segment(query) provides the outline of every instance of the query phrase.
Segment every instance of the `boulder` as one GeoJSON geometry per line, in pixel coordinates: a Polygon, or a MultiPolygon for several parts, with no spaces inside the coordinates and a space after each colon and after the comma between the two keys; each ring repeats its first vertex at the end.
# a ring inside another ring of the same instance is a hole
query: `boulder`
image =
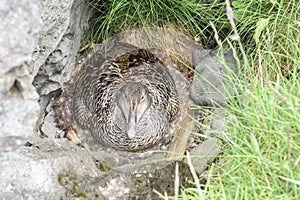
{"type": "MultiPolygon", "coordinates": [[[[174,195],[175,162],[164,160],[163,153],[135,153],[131,156],[124,156],[125,152],[118,153],[101,150],[91,151],[84,149],[65,139],[43,139],[34,137],[27,142],[26,146],[20,148],[14,152],[5,152],[0,153],[0,199],[75,199],[81,197],[88,199],[156,199],[159,197],[153,191],[154,189],[163,194],[174,195]]],[[[180,184],[186,187],[191,187],[191,184],[187,181],[192,179],[192,177],[187,164],[178,161],[179,169],[179,176],[180,184]]]]}
{"type": "Polygon", "coordinates": [[[22,1],[14,0],[3,0],[0,5],[0,16],[1,20],[0,25],[0,151],[10,151],[14,150],[24,143],[27,137],[32,134],[32,126],[36,120],[38,108],[38,102],[37,104],[38,95],[32,84],[33,76],[29,72],[29,65],[32,52],[34,48],[34,36],[39,30],[41,25],[40,12],[37,0],[26,0],[22,1]]]}
{"type": "Polygon", "coordinates": [[[195,67],[195,72],[190,94],[191,99],[198,105],[211,106],[218,106],[218,107],[226,105],[230,96],[233,95],[233,78],[228,77],[233,77],[237,70],[234,66],[235,62],[231,50],[227,51],[224,55],[224,61],[215,51],[203,50],[195,50],[193,53],[193,63],[195,67]]]}

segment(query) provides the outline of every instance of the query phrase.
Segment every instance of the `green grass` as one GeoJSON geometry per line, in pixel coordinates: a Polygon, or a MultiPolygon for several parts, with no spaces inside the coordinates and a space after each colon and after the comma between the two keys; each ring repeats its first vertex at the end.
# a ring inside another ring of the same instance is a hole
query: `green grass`
{"type": "Polygon", "coordinates": [[[109,0],[105,1],[99,0],[86,0],[88,3],[96,12],[90,27],[86,39],[97,43],[104,41],[114,33],[120,32],[132,27],[157,26],[163,27],[174,26],[182,31],[195,36],[199,36],[203,45],[210,45],[209,43],[213,41],[213,37],[211,29],[209,25],[209,21],[212,21],[218,24],[218,30],[220,35],[224,37],[228,34],[228,23],[225,17],[225,10],[224,3],[220,3],[216,0],[214,4],[200,4],[195,0],[149,0],[145,1],[141,0],[109,0]]]}
{"type": "MultiPolygon", "coordinates": [[[[241,18],[235,17],[238,31],[247,32],[250,38],[241,42],[246,51],[249,62],[245,62],[240,66],[243,70],[236,87],[240,94],[229,102],[227,112],[234,120],[227,122],[226,131],[230,138],[223,136],[224,146],[220,155],[221,162],[211,166],[208,182],[205,186],[205,192],[204,199],[300,199],[300,193],[300,113],[300,34],[299,7],[295,1],[274,1],[277,8],[265,14],[266,6],[254,11],[249,10],[246,5],[243,12],[242,7],[237,11],[244,14],[241,18]],[[254,25],[253,30],[245,28],[254,25]],[[267,22],[260,19],[268,18],[267,22]]],[[[184,189],[182,199],[200,199],[195,189],[184,189]]],[[[252,0],[249,4],[256,4],[252,0]]],[[[233,76],[228,78],[234,80],[233,76]]]]}
{"type": "MultiPolygon", "coordinates": [[[[224,3],[217,3],[213,5],[199,4],[192,0],[156,1],[152,0],[144,1],[123,0],[117,1],[109,0],[94,8],[101,10],[89,36],[94,42],[96,38],[103,40],[112,34],[134,26],[167,26],[175,21],[180,26],[184,25],[191,35],[203,37],[203,44],[207,44],[214,34],[210,21],[211,21],[222,41],[245,52],[245,56],[238,66],[242,71],[235,77],[227,77],[236,83],[236,89],[240,94],[232,98],[225,112],[233,119],[226,124],[226,131],[230,138],[221,136],[224,145],[219,156],[220,161],[210,166],[207,183],[204,187],[204,199],[300,199],[300,95],[300,8],[298,0],[252,0],[248,1],[238,0],[230,1],[233,8],[235,25],[241,40],[240,44],[229,39],[231,33],[228,28],[228,21],[224,3]]],[[[196,188],[183,188],[181,196],[177,199],[199,199],[196,188]]],[[[94,3],[99,1],[89,1],[94,3]]]]}
{"type": "Polygon", "coordinates": [[[298,199],[300,195],[300,169],[299,165],[300,157],[300,147],[299,136],[300,130],[299,119],[300,115],[299,92],[300,84],[294,80],[290,83],[283,79],[273,84],[271,83],[261,86],[260,82],[251,81],[246,88],[244,84],[240,85],[244,92],[241,96],[242,105],[238,103],[230,106],[227,113],[235,118],[227,126],[227,131],[231,138],[222,138],[225,144],[221,156],[223,163],[214,167],[212,171],[220,175],[215,178],[211,179],[211,182],[206,186],[209,191],[208,196],[213,199],[214,195],[224,195],[229,199],[298,199]]]}

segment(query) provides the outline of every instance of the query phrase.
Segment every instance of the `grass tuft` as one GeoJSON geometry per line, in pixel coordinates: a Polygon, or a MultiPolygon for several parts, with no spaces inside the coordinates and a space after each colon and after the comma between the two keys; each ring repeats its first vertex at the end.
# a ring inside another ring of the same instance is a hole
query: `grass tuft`
{"type": "Polygon", "coordinates": [[[219,33],[224,39],[228,34],[228,23],[225,17],[225,10],[224,3],[219,1],[211,1],[215,3],[200,3],[195,0],[149,0],[145,1],[137,0],[119,0],[121,1],[111,0],[104,1],[102,0],[87,0],[88,4],[94,9],[95,13],[87,39],[96,42],[104,41],[113,34],[123,31],[131,27],[157,26],[164,27],[174,26],[178,29],[191,35],[201,38],[201,41],[204,46],[211,45],[216,45],[209,42],[213,42],[213,32],[209,25],[209,21],[212,21],[217,24],[219,33]]]}
{"type": "MultiPolygon", "coordinates": [[[[247,49],[246,53],[248,61],[240,62],[238,67],[243,69],[237,80],[234,76],[227,77],[236,83],[236,89],[241,92],[228,103],[227,113],[233,120],[227,122],[226,131],[231,137],[222,136],[224,146],[219,156],[219,162],[210,167],[208,178],[205,188],[204,199],[300,199],[300,142],[299,138],[300,128],[300,104],[299,100],[300,90],[299,72],[300,68],[300,39],[299,8],[296,1],[252,1],[248,2],[242,1],[231,1],[235,7],[234,11],[238,31],[242,32],[241,36],[249,35],[242,42],[243,48],[247,49]],[[269,19],[264,21],[260,19],[269,19]]],[[[182,199],[196,199],[200,197],[192,189],[184,189],[182,199]]]]}

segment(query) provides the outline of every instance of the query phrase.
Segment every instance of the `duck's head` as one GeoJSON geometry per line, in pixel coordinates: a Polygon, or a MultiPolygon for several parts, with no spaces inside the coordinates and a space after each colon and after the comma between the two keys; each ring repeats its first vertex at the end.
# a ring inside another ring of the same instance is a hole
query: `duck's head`
{"type": "Polygon", "coordinates": [[[136,128],[139,121],[150,107],[152,103],[152,100],[149,94],[149,91],[146,86],[138,82],[130,82],[120,88],[119,93],[119,98],[117,99],[117,103],[121,111],[124,116],[128,128],[127,133],[129,138],[131,139],[135,137],[136,135],[136,128]]]}

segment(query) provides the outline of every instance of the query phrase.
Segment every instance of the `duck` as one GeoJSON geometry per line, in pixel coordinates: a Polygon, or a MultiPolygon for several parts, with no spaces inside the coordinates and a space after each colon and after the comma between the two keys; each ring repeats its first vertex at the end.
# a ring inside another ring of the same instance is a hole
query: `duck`
{"type": "MultiPolygon", "coordinates": [[[[67,88],[68,99],[69,111],[72,119],[64,120],[60,120],[71,124],[74,123],[78,124],[80,128],[88,131],[92,137],[87,140],[95,140],[97,144],[103,145],[115,149],[125,151],[140,151],[152,147],[165,137],[169,130],[170,124],[177,114],[179,103],[175,83],[164,63],[148,50],[139,48],[129,44],[116,41],[113,45],[107,46],[87,60],[73,76],[67,88]]],[[[73,130],[72,125],[65,125],[59,125],[68,131],[73,130]]],[[[58,116],[66,116],[61,113],[66,109],[61,109],[56,112],[58,116]]],[[[90,137],[81,133],[80,137],[90,137]]]]}

